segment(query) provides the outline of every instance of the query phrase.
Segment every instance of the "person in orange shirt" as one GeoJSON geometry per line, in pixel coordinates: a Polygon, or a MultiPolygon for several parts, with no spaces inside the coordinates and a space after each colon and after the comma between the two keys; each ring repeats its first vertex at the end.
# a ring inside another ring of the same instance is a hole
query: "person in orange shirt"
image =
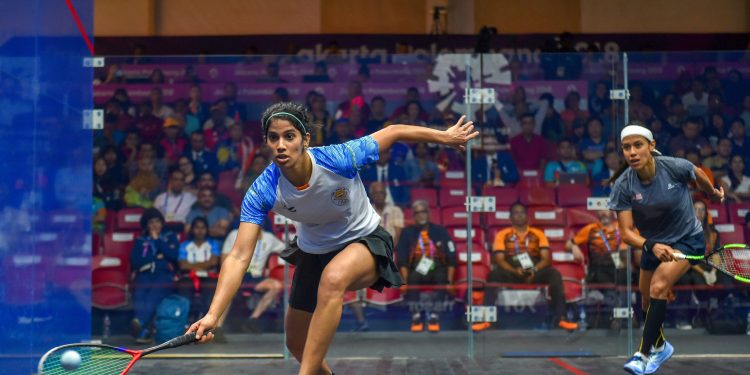
{"type": "Polygon", "coordinates": [[[576,259],[582,261],[584,257],[581,247],[585,245],[588,257],[587,282],[592,283],[615,284],[624,285],[625,281],[627,244],[623,242],[614,217],[614,213],[608,210],[597,211],[598,221],[587,225],[577,232],[575,236],[566,243],[566,249],[572,252],[576,259]]]}
{"type": "MultiPolygon", "coordinates": [[[[528,226],[527,209],[523,204],[516,202],[511,207],[511,218],[512,227],[501,230],[494,239],[493,254],[496,267],[489,275],[487,280],[491,283],[508,283],[547,284],[551,298],[551,306],[553,313],[553,324],[567,330],[576,330],[579,324],[565,320],[565,299],[561,274],[551,266],[551,259],[548,240],[541,230],[528,226]]],[[[490,299],[494,299],[497,295],[496,291],[489,290],[490,299]]]]}

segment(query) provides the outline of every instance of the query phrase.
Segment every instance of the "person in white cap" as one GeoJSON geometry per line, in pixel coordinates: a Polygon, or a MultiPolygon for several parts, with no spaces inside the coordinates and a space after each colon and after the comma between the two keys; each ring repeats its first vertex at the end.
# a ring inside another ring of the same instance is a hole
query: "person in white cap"
{"type": "Polygon", "coordinates": [[[609,181],[614,181],[609,206],[610,210],[616,211],[623,240],[632,247],[643,250],[639,286],[641,292],[643,309],[646,313],[642,339],[639,349],[625,365],[624,370],[636,375],[653,373],[674,353],[674,348],[664,338],[662,326],[666,313],[666,304],[674,284],[692,265],[687,261],[675,259],[674,254],[680,251],[689,255],[704,255],[705,247],[702,226],[695,216],[689,186],[693,182],[714,201],[723,201],[724,189],[715,189],[704,172],[685,159],[662,156],[655,148],[655,143],[651,131],[639,125],[628,125],[621,131],[621,148],[627,163],[609,181]]]}

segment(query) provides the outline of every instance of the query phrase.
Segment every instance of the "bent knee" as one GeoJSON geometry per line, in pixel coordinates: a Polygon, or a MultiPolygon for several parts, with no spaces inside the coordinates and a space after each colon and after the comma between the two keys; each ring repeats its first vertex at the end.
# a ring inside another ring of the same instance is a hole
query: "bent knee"
{"type": "Polygon", "coordinates": [[[318,298],[328,298],[343,295],[349,283],[342,273],[338,272],[325,272],[321,277],[318,292],[318,298]]]}
{"type": "Polygon", "coordinates": [[[658,280],[654,280],[651,284],[649,289],[650,297],[655,298],[664,299],[667,295],[670,288],[669,284],[663,281],[658,280]]]}

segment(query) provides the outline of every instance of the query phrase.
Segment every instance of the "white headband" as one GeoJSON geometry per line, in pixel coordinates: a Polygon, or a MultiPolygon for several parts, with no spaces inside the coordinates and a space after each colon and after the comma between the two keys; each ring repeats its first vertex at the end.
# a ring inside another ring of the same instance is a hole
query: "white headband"
{"type": "Polygon", "coordinates": [[[638,135],[642,136],[648,140],[649,142],[653,142],[653,137],[652,132],[648,129],[642,126],[636,125],[627,125],[621,132],[621,141],[628,136],[634,135],[638,135]]]}
{"type": "MultiPolygon", "coordinates": [[[[638,135],[646,138],[649,142],[653,142],[654,140],[652,132],[648,129],[642,126],[638,125],[627,125],[621,132],[621,142],[627,137],[633,135],[638,135]]],[[[652,153],[656,155],[662,155],[656,148],[652,153]]]]}

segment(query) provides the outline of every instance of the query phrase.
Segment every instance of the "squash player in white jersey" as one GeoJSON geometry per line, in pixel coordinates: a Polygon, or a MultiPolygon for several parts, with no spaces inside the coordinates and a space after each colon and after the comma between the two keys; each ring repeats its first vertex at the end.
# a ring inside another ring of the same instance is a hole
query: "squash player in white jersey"
{"type": "Polygon", "coordinates": [[[300,363],[300,374],[333,374],[324,359],[341,318],[343,294],[347,291],[369,287],[378,290],[403,284],[392,255],[393,243],[391,236],[379,225],[380,219],[370,204],[357,170],[365,165],[377,161],[380,152],[389,149],[396,142],[426,142],[447,145],[463,150],[465,143],[477,136],[472,122],[464,122],[464,116],[453,126],[443,131],[418,126],[392,125],[370,135],[341,144],[308,148],[311,136],[307,113],[301,105],[290,103],[277,103],[267,109],[262,118],[264,140],[273,152],[273,161],[248,189],[243,202],[238,236],[229,255],[223,263],[215,295],[207,314],[189,328],[188,332],[196,332],[201,342],[211,341],[213,334],[205,331],[213,329],[238,288],[250,262],[261,231],[261,222],[270,210],[294,220],[298,237],[284,257],[296,266],[290,298],[290,308],[286,317],[287,347],[300,363]]]}

